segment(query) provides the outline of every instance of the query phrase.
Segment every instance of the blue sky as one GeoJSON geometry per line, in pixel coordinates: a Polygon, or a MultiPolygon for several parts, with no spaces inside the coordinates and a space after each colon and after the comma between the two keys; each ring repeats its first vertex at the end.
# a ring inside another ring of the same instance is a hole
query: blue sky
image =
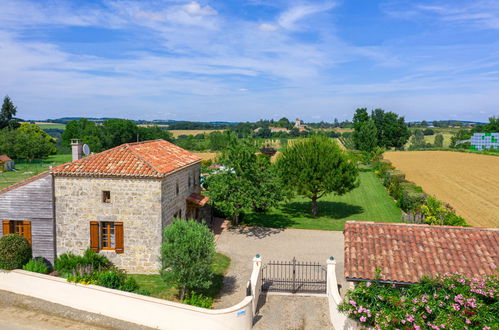
{"type": "Polygon", "coordinates": [[[488,117],[499,114],[499,1],[417,1],[379,1],[369,0],[319,1],[241,0],[219,1],[131,1],[0,0],[0,94],[8,94],[18,107],[19,118],[40,119],[68,116],[115,117],[135,119],[164,119],[206,121],[219,120],[236,121],[257,120],[261,118],[299,117],[307,121],[350,119],[356,107],[381,108],[402,114],[409,120],[453,119],[486,121],[488,117]]]}

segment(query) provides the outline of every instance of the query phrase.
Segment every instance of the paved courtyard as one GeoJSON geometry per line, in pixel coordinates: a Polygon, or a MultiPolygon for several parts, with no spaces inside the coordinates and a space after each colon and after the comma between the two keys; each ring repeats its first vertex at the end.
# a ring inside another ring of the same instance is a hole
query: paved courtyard
{"type": "Polygon", "coordinates": [[[244,298],[246,285],[252,270],[252,259],[257,253],[262,256],[263,262],[271,260],[291,260],[294,256],[299,261],[316,261],[325,265],[328,257],[333,256],[337,262],[336,270],[338,281],[342,288],[339,292],[343,293],[346,283],[343,276],[344,254],[344,244],[343,233],[338,231],[327,231],[292,229],[274,229],[255,227],[239,227],[225,230],[217,240],[217,250],[221,253],[228,255],[232,260],[226,277],[222,294],[215,308],[223,308],[231,306],[239,302],[244,298]]]}

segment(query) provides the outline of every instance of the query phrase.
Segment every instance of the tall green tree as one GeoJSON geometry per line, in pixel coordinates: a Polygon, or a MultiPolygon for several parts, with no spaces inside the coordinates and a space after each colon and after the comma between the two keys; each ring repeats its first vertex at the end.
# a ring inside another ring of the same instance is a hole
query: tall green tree
{"type": "Polygon", "coordinates": [[[444,138],[442,134],[437,134],[435,137],[434,145],[439,148],[443,147],[444,138]]]}
{"type": "Polygon", "coordinates": [[[378,145],[377,129],[375,124],[373,120],[368,120],[362,124],[359,131],[357,135],[357,149],[371,153],[378,145]]]}
{"type": "Polygon", "coordinates": [[[417,147],[421,147],[425,146],[424,133],[419,129],[415,129],[412,136],[411,141],[412,146],[417,147]]]}
{"type": "Polygon", "coordinates": [[[36,124],[22,123],[18,129],[12,130],[6,129],[0,130],[0,154],[7,154],[10,158],[30,160],[41,159],[56,153],[55,140],[42,130],[36,124]]]}
{"type": "Polygon", "coordinates": [[[179,289],[179,297],[181,301],[189,290],[207,289],[212,283],[213,272],[212,267],[215,255],[215,248],[214,235],[204,223],[200,223],[194,220],[189,220],[173,219],[173,223],[165,228],[163,232],[163,242],[161,248],[161,264],[162,262],[161,276],[167,281],[175,284],[179,289]]]}
{"type": "Polygon", "coordinates": [[[105,144],[106,149],[110,148],[126,143],[137,142],[139,138],[138,133],[138,126],[132,121],[124,119],[109,119],[105,120],[103,124],[105,144]]]}
{"type": "Polygon", "coordinates": [[[318,213],[317,206],[317,200],[325,195],[333,192],[339,195],[343,195],[358,186],[358,171],[355,165],[349,161],[346,155],[331,138],[320,136],[312,136],[312,137],[295,143],[291,146],[286,148],[278,158],[276,162],[282,181],[285,182],[289,189],[301,195],[311,199],[312,203],[311,214],[316,217],[318,213]]]}
{"type": "Polygon", "coordinates": [[[17,108],[13,103],[9,96],[5,96],[3,102],[0,113],[0,129],[6,128],[15,129],[19,127],[20,125],[16,119],[13,117],[15,116],[17,112],[17,108]]]}
{"type": "Polygon", "coordinates": [[[238,139],[233,133],[226,133],[227,139],[227,145],[218,160],[219,164],[223,165],[223,169],[207,178],[206,183],[208,189],[207,193],[215,204],[217,208],[232,218],[234,224],[238,224],[241,213],[245,209],[253,208],[258,211],[263,211],[274,206],[284,198],[284,193],[282,187],[273,166],[268,159],[261,158],[256,155],[258,148],[254,140],[250,138],[238,139]]]}

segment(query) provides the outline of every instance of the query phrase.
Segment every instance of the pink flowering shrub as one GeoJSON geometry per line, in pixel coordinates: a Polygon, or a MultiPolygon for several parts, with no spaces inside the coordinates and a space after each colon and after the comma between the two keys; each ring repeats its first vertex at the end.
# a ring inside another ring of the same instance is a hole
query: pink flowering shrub
{"type": "Polygon", "coordinates": [[[499,329],[499,281],[497,276],[489,276],[483,280],[475,279],[469,279],[457,274],[450,274],[438,275],[434,278],[422,278],[419,283],[407,286],[393,287],[393,285],[383,284],[376,281],[359,283],[353,290],[349,290],[339,309],[353,319],[359,321],[361,325],[372,326],[378,329],[499,329]]]}

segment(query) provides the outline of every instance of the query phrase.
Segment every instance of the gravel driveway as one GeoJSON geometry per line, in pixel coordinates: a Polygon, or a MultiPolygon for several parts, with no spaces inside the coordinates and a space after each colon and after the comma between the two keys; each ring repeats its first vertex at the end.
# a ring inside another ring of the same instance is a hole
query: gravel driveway
{"type": "Polygon", "coordinates": [[[223,308],[231,306],[239,302],[244,298],[246,284],[250,277],[252,269],[252,259],[257,253],[261,255],[263,262],[271,260],[291,260],[294,256],[299,261],[316,261],[325,265],[328,257],[333,256],[337,262],[336,270],[338,282],[344,289],[346,284],[343,276],[344,258],[344,242],[343,233],[338,231],[327,231],[292,229],[273,229],[257,227],[239,227],[225,230],[217,240],[217,248],[219,252],[228,255],[231,259],[231,264],[224,282],[224,286],[220,300],[216,303],[216,308],[223,308]]]}

